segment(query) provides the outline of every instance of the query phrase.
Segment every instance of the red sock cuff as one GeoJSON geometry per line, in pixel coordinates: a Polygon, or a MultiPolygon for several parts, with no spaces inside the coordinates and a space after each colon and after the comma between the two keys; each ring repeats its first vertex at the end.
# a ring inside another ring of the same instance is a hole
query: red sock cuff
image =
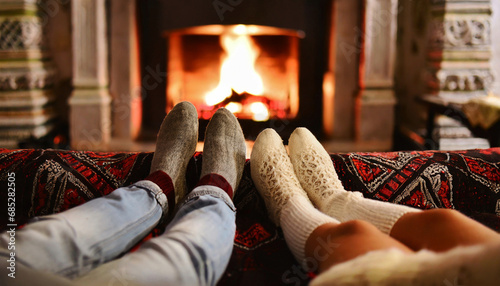
{"type": "Polygon", "coordinates": [[[169,213],[173,211],[175,203],[175,193],[174,186],[172,180],[169,175],[164,172],[160,170],[159,170],[150,174],[145,180],[148,180],[158,185],[163,192],[166,196],[167,197],[169,213]]]}
{"type": "Polygon", "coordinates": [[[233,196],[233,190],[231,186],[226,179],[222,176],[214,173],[210,173],[201,178],[196,186],[196,187],[204,185],[209,185],[218,187],[225,191],[229,196],[232,200],[233,196]]]}

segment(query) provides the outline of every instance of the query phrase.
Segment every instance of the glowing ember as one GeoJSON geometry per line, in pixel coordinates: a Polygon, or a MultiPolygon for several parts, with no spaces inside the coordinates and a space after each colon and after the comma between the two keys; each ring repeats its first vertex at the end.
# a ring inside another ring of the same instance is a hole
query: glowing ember
{"type": "Polygon", "coordinates": [[[243,108],[242,104],[241,103],[231,102],[224,107],[227,109],[231,112],[234,113],[238,113],[242,112],[243,108]]]}
{"type": "MultiPolygon", "coordinates": [[[[259,51],[249,36],[242,31],[245,26],[238,24],[236,34],[225,34],[220,37],[221,44],[227,55],[221,66],[219,85],[213,90],[207,93],[205,97],[205,101],[207,105],[216,105],[232,95],[232,90],[239,94],[247,93],[254,95],[262,95],[264,92],[263,82],[260,76],[256,71],[254,67],[259,51]]],[[[227,109],[238,110],[235,105],[227,109]]]]}
{"type": "Polygon", "coordinates": [[[260,102],[255,102],[251,104],[250,105],[250,109],[253,114],[253,120],[256,121],[267,121],[269,118],[269,112],[267,107],[264,103],[260,102]]]}

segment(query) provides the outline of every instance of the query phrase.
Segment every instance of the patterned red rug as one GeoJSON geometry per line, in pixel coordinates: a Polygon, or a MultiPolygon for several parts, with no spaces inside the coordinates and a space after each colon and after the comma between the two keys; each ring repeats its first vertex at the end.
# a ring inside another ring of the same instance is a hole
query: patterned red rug
{"type": "MultiPolygon", "coordinates": [[[[453,208],[500,232],[500,148],[459,152],[407,152],[331,154],[332,160],[346,189],[360,191],[368,198],[412,206],[424,209],[435,208],[453,208]]],[[[16,222],[24,225],[31,217],[60,212],[109,193],[118,187],[128,185],[148,176],[153,153],[107,153],[43,150],[10,150],[0,149],[0,186],[7,186],[8,175],[14,173],[16,180],[16,222]]],[[[231,261],[219,285],[277,285],[281,284],[306,285],[311,275],[302,271],[289,252],[280,229],[276,228],[267,217],[265,206],[251,181],[249,160],[246,164],[243,179],[233,199],[237,208],[237,229],[231,261]]],[[[188,186],[194,187],[200,174],[202,159],[202,153],[196,153],[188,166],[188,186]]],[[[7,221],[7,211],[0,213],[1,226],[5,228],[7,221]]],[[[7,205],[7,192],[0,192],[0,204],[7,205]]],[[[158,226],[145,240],[161,233],[162,226],[158,226]]]]}

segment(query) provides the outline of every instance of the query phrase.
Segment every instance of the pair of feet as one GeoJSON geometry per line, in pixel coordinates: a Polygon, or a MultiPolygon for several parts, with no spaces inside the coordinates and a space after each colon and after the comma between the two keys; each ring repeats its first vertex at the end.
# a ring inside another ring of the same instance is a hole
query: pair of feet
{"type": "MultiPolygon", "coordinates": [[[[267,129],[261,132],[255,142],[251,156],[251,168],[252,178],[258,190],[265,201],[270,217],[276,225],[280,225],[280,215],[283,207],[292,196],[301,196],[311,200],[321,211],[326,198],[331,196],[334,192],[344,190],[337,176],[329,155],[313,135],[306,128],[297,128],[292,134],[289,140],[290,155],[288,155],[280,137],[273,129],[267,129]]],[[[150,172],[163,171],[171,178],[174,186],[176,204],[187,194],[185,176],[188,163],[195,151],[198,140],[198,114],[196,109],[190,102],[181,102],[172,109],[164,120],[160,128],[150,172]]],[[[206,130],[201,178],[211,174],[221,175],[235,191],[242,176],[246,155],[246,145],[241,127],[234,115],[226,109],[221,108],[214,114],[209,123],[206,130]]]]}
{"type": "Polygon", "coordinates": [[[276,225],[280,225],[281,210],[292,197],[301,196],[313,202],[322,212],[325,207],[326,199],[337,193],[345,191],[337,175],[329,155],[310,131],[305,128],[297,128],[289,138],[289,155],[283,144],[281,138],[273,129],[266,129],[259,134],[254,144],[251,156],[251,172],[253,181],[265,202],[270,218],[276,225]]]}
{"type": "MultiPolygon", "coordinates": [[[[179,202],[187,193],[185,176],[188,163],[195,151],[198,140],[198,114],[196,109],[190,102],[181,102],[174,107],[165,118],[160,128],[151,167],[151,173],[158,171],[163,171],[171,178],[175,192],[175,203],[179,202]]],[[[225,108],[220,108],[212,117],[207,127],[203,152],[203,158],[201,174],[201,178],[210,174],[216,174],[224,178],[234,191],[237,187],[241,178],[246,158],[246,147],[244,137],[239,123],[235,116],[225,108]]]]}

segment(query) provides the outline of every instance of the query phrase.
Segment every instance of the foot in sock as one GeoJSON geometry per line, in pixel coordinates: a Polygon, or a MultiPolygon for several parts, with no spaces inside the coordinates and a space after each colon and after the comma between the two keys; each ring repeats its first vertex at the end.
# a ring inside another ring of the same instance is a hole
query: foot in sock
{"type": "Polygon", "coordinates": [[[224,178],[226,182],[214,183],[220,187],[227,183],[231,186],[231,191],[225,190],[231,198],[241,179],[246,158],[246,146],[244,136],[239,123],[235,116],[228,110],[224,108],[220,108],[212,117],[207,127],[206,132],[202,160],[201,183],[211,174],[215,174],[224,178]]]}
{"type": "Polygon", "coordinates": [[[338,177],[331,159],[329,155],[323,147],[309,130],[305,128],[297,128],[291,135],[289,139],[289,148],[290,158],[296,175],[300,183],[313,203],[321,210],[325,208],[325,199],[331,197],[334,193],[345,192],[344,188],[338,177]]]}
{"type": "Polygon", "coordinates": [[[304,128],[297,128],[290,137],[289,142],[289,151],[294,170],[302,186],[307,193],[312,202],[317,206],[319,210],[336,219],[342,222],[358,219],[366,221],[371,223],[384,233],[389,234],[392,227],[400,217],[406,213],[420,211],[416,209],[400,205],[368,199],[365,199],[360,192],[355,192],[347,191],[343,188],[342,184],[337,175],[330,156],[310,131],[304,128]]]}
{"type": "Polygon", "coordinates": [[[190,102],[181,102],[172,109],[165,118],[160,128],[157,139],[156,147],[153,158],[150,173],[152,174],[158,171],[162,171],[168,175],[172,181],[175,192],[175,202],[177,202],[185,196],[186,192],[186,182],[185,177],[186,169],[190,159],[195,151],[198,138],[198,116],[196,108],[190,102]]]}
{"type": "Polygon", "coordinates": [[[294,173],[293,168],[285,148],[279,135],[272,129],[266,129],[260,133],[255,142],[251,156],[251,173],[253,181],[257,189],[263,198],[270,218],[277,226],[281,226],[287,243],[291,251],[299,263],[304,263],[305,255],[305,244],[310,235],[317,227],[326,223],[339,223],[337,221],[315,209],[309,200],[306,193],[301,187],[299,182],[294,173]]]}
{"type": "Polygon", "coordinates": [[[271,220],[278,226],[280,225],[280,217],[282,209],[291,197],[296,196],[301,196],[308,200],[306,192],[302,189],[298,180],[294,173],[292,165],[281,138],[273,129],[266,129],[258,135],[253,147],[251,157],[251,173],[252,179],[257,189],[264,200],[271,220]]]}

